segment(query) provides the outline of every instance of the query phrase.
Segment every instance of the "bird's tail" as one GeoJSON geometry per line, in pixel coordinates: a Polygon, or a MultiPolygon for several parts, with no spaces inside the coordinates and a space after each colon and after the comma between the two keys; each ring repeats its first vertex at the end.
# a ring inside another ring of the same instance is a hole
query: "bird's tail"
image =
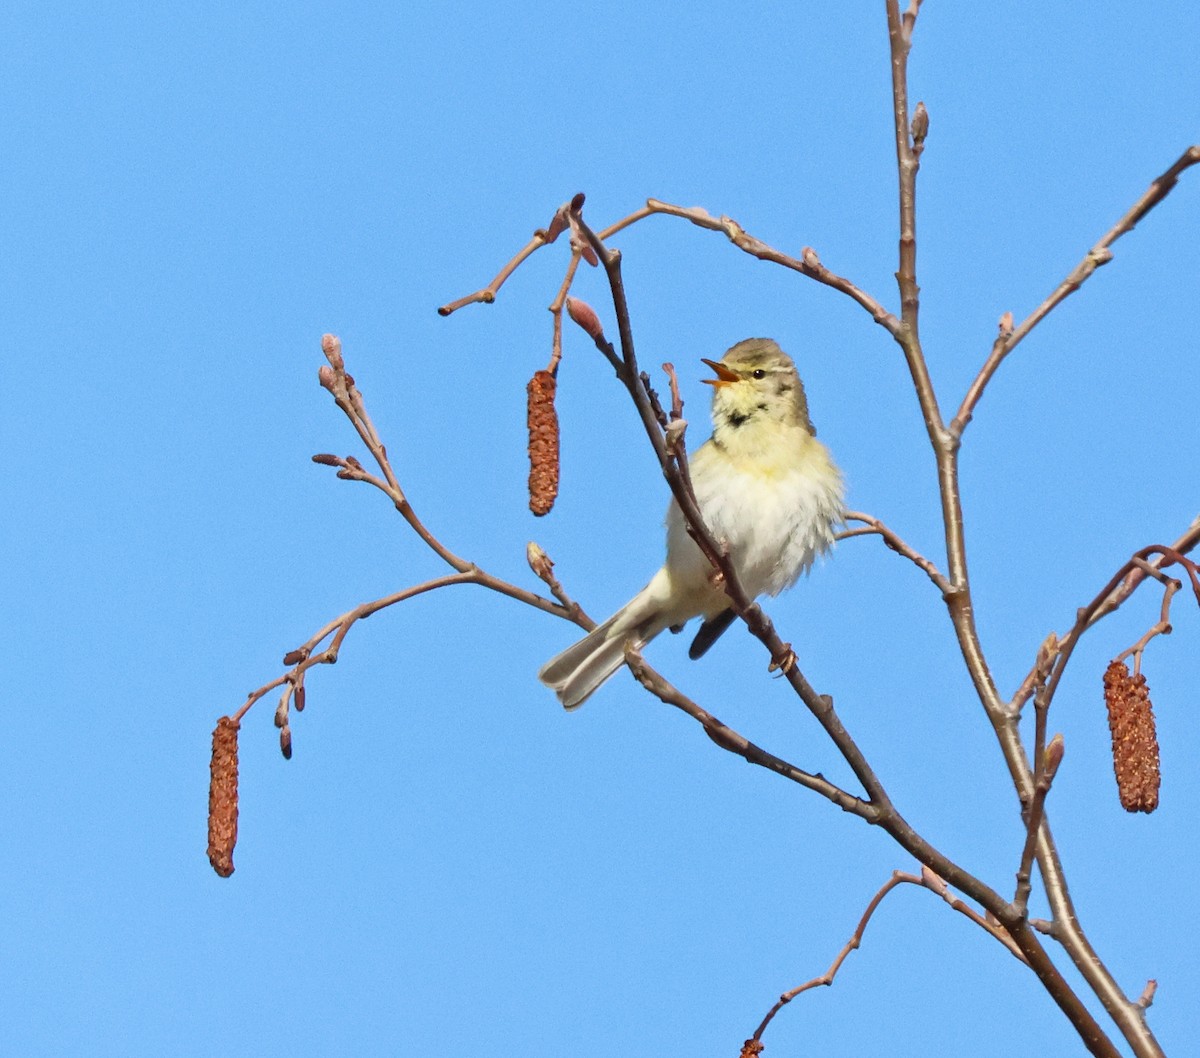
{"type": "Polygon", "coordinates": [[[624,664],[626,645],[639,650],[668,625],[657,600],[653,581],[622,609],[544,665],[537,675],[540,680],[555,691],[562,705],[569,710],[579,706],[624,664]]]}

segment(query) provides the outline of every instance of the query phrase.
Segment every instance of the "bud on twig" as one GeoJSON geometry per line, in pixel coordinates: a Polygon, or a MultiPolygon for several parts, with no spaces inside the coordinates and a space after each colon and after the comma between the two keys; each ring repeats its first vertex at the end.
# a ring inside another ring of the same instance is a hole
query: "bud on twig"
{"type": "Polygon", "coordinates": [[[676,455],[683,450],[684,438],[688,424],[686,420],[680,418],[669,422],[665,432],[665,442],[668,453],[676,455]]]}
{"type": "Polygon", "coordinates": [[[340,339],[330,333],[322,336],[322,350],[335,371],[344,369],[344,361],[342,356],[340,339]]]}
{"type": "Polygon", "coordinates": [[[595,311],[585,301],[572,297],[567,297],[566,304],[568,313],[571,319],[587,333],[593,340],[599,342],[605,340],[601,323],[595,311]]]}
{"type": "Polygon", "coordinates": [[[225,715],[218,722],[213,734],[210,767],[210,778],[207,855],[213,868],[221,877],[229,877],[234,871],[232,856],[237,837],[238,807],[238,722],[225,715]]]}
{"type": "Polygon", "coordinates": [[[1042,769],[1042,773],[1048,785],[1052,781],[1064,757],[1065,751],[1065,742],[1061,733],[1056,733],[1047,745],[1044,751],[1042,769]]]}
{"type": "Polygon", "coordinates": [[[579,254],[590,266],[595,267],[599,265],[599,259],[594,249],[578,226],[573,226],[571,237],[571,245],[572,251],[579,254]]]}
{"type": "Polygon", "coordinates": [[[1039,679],[1045,681],[1049,676],[1060,647],[1058,639],[1055,633],[1051,631],[1039,648],[1036,661],[1036,671],[1039,679]]]}
{"type": "Polygon", "coordinates": [[[1160,784],[1159,753],[1154,716],[1145,677],[1140,673],[1132,677],[1124,661],[1112,661],[1104,674],[1104,692],[1112,738],[1113,761],[1121,804],[1126,811],[1152,812],[1158,805],[1160,784]]]}
{"type": "Polygon", "coordinates": [[[535,542],[530,541],[527,546],[527,561],[532,572],[541,580],[546,583],[552,577],[553,562],[544,550],[535,542]]]}
{"type": "Polygon", "coordinates": [[[914,150],[920,151],[928,134],[929,128],[929,117],[928,112],[923,102],[918,102],[911,124],[911,132],[914,150]]]}
{"type": "Polygon", "coordinates": [[[530,510],[537,516],[543,516],[551,510],[558,492],[559,478],[559,430],[557,414],[554,405],[556,386],[555,378],[548,370],[538,370],[527,385],[527,420],[529,435],[528,449],[530,462],[529,482],[530,510]]]}
{"type": "Polygon", "coordinates": [[[564,203],[555,213],[548,228],[535,234],[540,234],[546,243],[553,243],[561,233],[569,227],[569,221],[570,203],[564,203]]]}

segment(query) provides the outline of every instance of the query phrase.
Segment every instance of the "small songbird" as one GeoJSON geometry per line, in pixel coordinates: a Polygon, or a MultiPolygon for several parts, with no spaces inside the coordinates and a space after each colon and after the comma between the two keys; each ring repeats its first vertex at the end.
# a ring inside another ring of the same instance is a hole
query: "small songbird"
{"type": "MultiPolygon", "coordinates": [[[[793,362],[772,339],[750,338],[731,347],[719,362],[703,360],[718,376],[704,381],[713,386],[713,435],[689,459],[691,482],[705,522],[716,540],[726,544],[741,583],[749,597],[777,594],[794,583],[833,542],[835,527],[844,514],[842,477],[810,421],[805,391],[793,362]]],[[[712,566],[689,535],[679,507],[673,500],[666,515],[667,553],[665,564],[639,593],[619,611],[546,664],[538,675],[567,709],[575,709],[624,663],[626,644],[639,650],[666,628],[678,631],[693,616],[704,619],[688,654],[698,659],[735,619],[723,587],[714,580],[712,566]]]]}

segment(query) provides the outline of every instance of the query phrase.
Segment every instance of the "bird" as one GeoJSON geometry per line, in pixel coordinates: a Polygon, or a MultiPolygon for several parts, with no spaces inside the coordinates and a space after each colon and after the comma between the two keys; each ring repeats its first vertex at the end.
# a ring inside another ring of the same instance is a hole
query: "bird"
{"type": "MultiPolygon", "coordinates": [[[[704,522],[718,543],[724,544],[747,596],[775,595],[794,584],[831,545],[844,513],[844,481],[826,446],[816,438],[804,388],[793,360],[770,338],[748,338],[730,347],[719,361],[700,358],[717,376],[703,381],[712,386],[712,436],[688,458],[691,482],[704,522]]],[[[733,622],[735,614],[711,564],[689,534],[679,505],[672,499],[666,515],[666,557],[664,565],[626,605],[544,665],[537,675],[568,711],[577,708],[624,664],[626,647],[639,650],[667,628],[679,632],[692,617],[704,618],[688,653],[698,659],[733,622]]]]}

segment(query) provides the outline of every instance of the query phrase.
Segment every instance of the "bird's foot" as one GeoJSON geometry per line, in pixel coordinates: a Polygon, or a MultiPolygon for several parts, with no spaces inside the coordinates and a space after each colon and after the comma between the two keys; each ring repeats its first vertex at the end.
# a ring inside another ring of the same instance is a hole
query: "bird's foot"
{"type": "Polygon", "coordinates": [[[780,652],[773,657],[767,671],[772,672],[779,671],[783,673],[787,673],[794,667],[797,662],[797,656],[789,643],[784,643],[780,652]]]}

